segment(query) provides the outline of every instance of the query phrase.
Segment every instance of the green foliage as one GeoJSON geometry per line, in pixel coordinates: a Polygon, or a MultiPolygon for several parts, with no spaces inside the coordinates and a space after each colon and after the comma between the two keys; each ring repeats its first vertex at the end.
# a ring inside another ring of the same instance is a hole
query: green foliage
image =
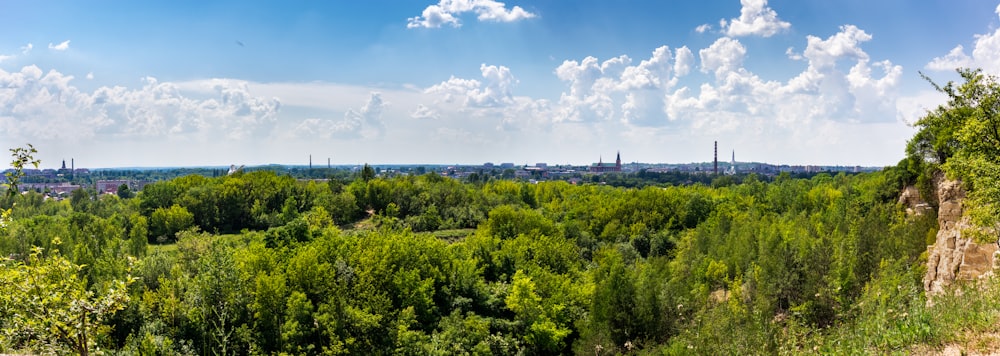
{"type": "Polygon", "coordinates": [[[6,192],[5,196],[10,203],[7,207],[0,206],[0,229],[4,229],[12,218],[12,211],[14,203],[19,194],[20,189],[19,186],[20,180],[24,175],[23,170],[25,166],[30,165],[37,169],[38,165],[40,164],[40,160],[34,158],[34,154],[38,152],[30,143],[23,147],[17,147],[10,150],[12,157],[11,165],[12,169],[5,173],[6,183],[4,185],[6,192]]]}
{"type": "Polygon", "coordinates": [[[131,279],[106,281],[96,288],[97,292],[88,289],[86,280],[79,275],[84,266],[74,264],[56,252],[44,257],[41,248],[34,248],[26,263],[7,261],[0,263],[0,334],[0,351],[30,350],[34,352],[57,353],[71,352],[84,355],[108,346],[107,337],[111,327],[106,322],[112,315],[125,307],[129,300],[127,285],[131,283],[131,279]]]}
{"type": "Polygon", "coordinates": [[[178,205],[173,205],[168,208],[158,208],[154,210],[150,218],[150,230],[151,236],[155,236],[157,242],[175,241],[175,235],[179,232],[190,228],[194,223],[194,215],[185,208],[178,205]]]}
{"type": "Polygon", "coordinates": [[[270,172],[252,172],[216,177],[191,176],[150,184],[134,198],[99,197],[84,191],[68,202],[46,201],[32,194],[16,197],[18,204],[0,235],[0,256],[10,256],[0,267],[0,330],[6,330],[0,352],[74,352],[48,328],[13,328],[21,295],[8,291],[30,276],[56,275],[32,288],[100,304],[112,285],[118,295],[108,310],[88,320],[88,349],[131,354],[539,354],[596,353],[739,354],[752,350],[761,353],[905,353],[913,343],[936,343],[956,336],[944,330],[967,320],[980,329],[996,321],[990,303],[976,302],[972,311],[956,311],[958,303],[943,298],[939,307],[927,307],[920,280],[926,237],[937,228],[934,214],[908,218],[895,201],[901,187],[919,180],[926,166],[909,159],[882,172],[856,175],[818,175],[806,180],[782,175],[767,183],[752,175],[714,185],[629,188],[559,182],[530,183],[496,180],[465,183],[433,174],[321,182],[303,181],[270,172]],[[137,258],[133,280],[129,256],[137,258]],[[147,247],[147,241],[174,242],[147,247]]]}
{"type": "Polygon", "coordinates": [[[24,175],[23,170],[26,166],[30,165],[37,169],[41,161],[33,157],[38,151],[29,143],[24,147],[18,147],[10,149],[12,157],[11,165],[12,170],[5,173],[6,179],[7,196],[10,197],[16,196],[19,192],[19,186],[20,180],[24,175]]]}
{"type": "MultiPolygon", "coordinates": [[[[983,74],[982,70],[959,69],[958,73],[965,82],[958,84],[950,81],[943,87],[933,83],[936,89],[948,96],[948,101],[916,122],[919,132],[908,142],[907,151],[913,159],[938,165],[952,178],[963,180],[968,192],[965,213],[979,226],[994,228],[1000,221],[1000,143],[1000,84],[995,76],[983,74]]],[[[997,237],[978,233],[980,240],[992,242],[997,241],[997,237]]]]}

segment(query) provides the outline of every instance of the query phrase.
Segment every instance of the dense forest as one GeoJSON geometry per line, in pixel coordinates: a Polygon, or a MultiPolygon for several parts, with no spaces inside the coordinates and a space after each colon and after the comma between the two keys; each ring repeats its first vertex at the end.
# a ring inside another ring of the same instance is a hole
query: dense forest
{"type": "MultiPolygon", "coordinates": [[[[150,184],[133,198],[78,190],[61,202],[11,188],[0,203],[3,211],[0,245],[0,353],[219,354],[643,354],[908,353],[918,345],[938,345],[997,325],[996,286],[963,289],[962,295],[946,294],[928,303],[922,285],[927,245],[935,241],[936,215],[908,215],[897,199],[906,184],[927,188],[930,176],[940,170],[967,183],[977,223],[995,224],[1000,161],[1000,91],[995,79],[974,71],[960,71],[966,82],[937,87],[952,100],[923,118],[902,162],[877,173],[820,175],[805,179],[785,175],[766,181],[752,175],[720,184],[656,185],[633,188],[588,183],[492,181],[462,182],[432,174],[379,178],[367,172],[317,182],[261,170],[214,177],[192,175],[150,184]]],[[[15,169],[33,165],[34,147],[12,149],[15,169]]],[[[9,180],[16,187],[17,169],[9,180]]]]}

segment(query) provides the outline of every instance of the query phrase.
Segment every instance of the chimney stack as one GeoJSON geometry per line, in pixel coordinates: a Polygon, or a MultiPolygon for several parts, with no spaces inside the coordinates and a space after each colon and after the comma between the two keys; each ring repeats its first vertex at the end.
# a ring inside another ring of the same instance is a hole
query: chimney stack
{"type": "Polygon", "coordinates": [[[714,174],[718,175],[718,160],[717,151],[718,147],[717,145],[717,141],[715,141],[714,144],[714,161],[713,159],[714,166],[713,170],[714,174]]]}

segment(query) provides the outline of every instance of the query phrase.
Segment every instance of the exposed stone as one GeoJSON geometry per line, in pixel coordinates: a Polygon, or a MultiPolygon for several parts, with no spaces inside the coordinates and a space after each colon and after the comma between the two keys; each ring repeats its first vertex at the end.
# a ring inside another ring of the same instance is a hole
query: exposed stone
{"type": "Polygon", "coordinates": [[[962,204],[965,194],[960,181],[947,180],[940,175],[934,179],[935,194],[939,200],[938,219],[939,227],[935,243],[928,247],[928,267],[924,279],[925,290],[930,293],[936,293],[957,280],[972,280],[990,274],[998,263],[997,258],[1000,254],[995,243],[978,244],[970,237],[963,236],[963,232],[974,228],[968,218],[962,216],[963,209],[962,204]]]}
{"type": "Polygon", "coordinates": [[[899,204],[905,205],[907,214],[913,216],[920,216],[932,210],[932,207],[922,198],[918,189],[914,186],[906,186],[904,189],[899,198],[899,204]]]}

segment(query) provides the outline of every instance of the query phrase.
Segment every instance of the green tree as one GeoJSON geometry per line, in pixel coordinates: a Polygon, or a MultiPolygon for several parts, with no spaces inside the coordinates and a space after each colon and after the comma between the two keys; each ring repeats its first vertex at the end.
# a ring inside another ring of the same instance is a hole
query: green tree
{"type": "Polygon", "coordinates": [[[19,186],[20,180],[24,175],[23,170],[28,164],[37,169],[41,161],[33,157],[38,151],[29,143],[24,147],[18,147],[10,149],[13,159],[11,163],[12,170],[5,174],[7,181],[7,195],[10,197],[16,196],[19,191],[19,186]]]}
{"type": "Polygon", "coordinates": [[[959,69],[958,73],[965,82],[960,84],[949,82],[943,86],[932,83],[936,89],[948,96],[948,101],[917,121],[915,125],[919,130],[908,144],[907,151],[909,155],[941,165],[950,178],[962,179],[968,191],[967,213],[979,226],[994,227],[1000,220],[1000,85],[996,76],[983,74],[982,70],[959,69]]]}
{"type": "Polygon", "coordinates": [[[19,147],[10,149],[13,158],[11,162],[12,169],[5,174],[7,182],[5,185],[7,190],[6,195],[11,203],[11,207],[5,209],[0,206],[0,229],[4,228],[10,220],[15,199],[19,193],[19,183],[24,174],[23,170],[26,165],[30,165],[37,168],[41,161],[32,157],[38,151],[29,143],[24,147],[19,147]]]}
{"type": "Polygon", "coordinates": [[[127,184],[121,184],[117,189],[117,196],[122,199],[126,199],[130,198],[134,195],[133,194],[127,184]]]}
{"type": "Polygon", "coordinates": [[[168,208],[158,208],[154,210],[150,220],[150,229],[151,237],[155,237],[158,242],[167,241],[175,239],[175,234],[191,227],[194,225],[194,216],[185,208],[175,204],[168,208]]]}
{"type": "Polygon", "coordinates": [[[360,176],[363,181],[369,181],[375,178],[375,170],[370,166],[366,163],[363,167],[360,173],[360,176]]]}
{"type": "Polygon", "coordinates": [[[0,351],[14,351],[24,348],[38,352],[64,353],[68,350],[81,356],[100,349],[98,341],[110,332],[110,326],[106,324],[107,320],[118,311],[124,309],[128,302],[127,286],[133,279],[109,281],[98,293],[88,289],[86,280],[79,275],[83,266],[74,264],[57,253],[43,257],[41,248],[35,247],[26,263],[6,261],[0,263],[0,337],[0,351]]]}

